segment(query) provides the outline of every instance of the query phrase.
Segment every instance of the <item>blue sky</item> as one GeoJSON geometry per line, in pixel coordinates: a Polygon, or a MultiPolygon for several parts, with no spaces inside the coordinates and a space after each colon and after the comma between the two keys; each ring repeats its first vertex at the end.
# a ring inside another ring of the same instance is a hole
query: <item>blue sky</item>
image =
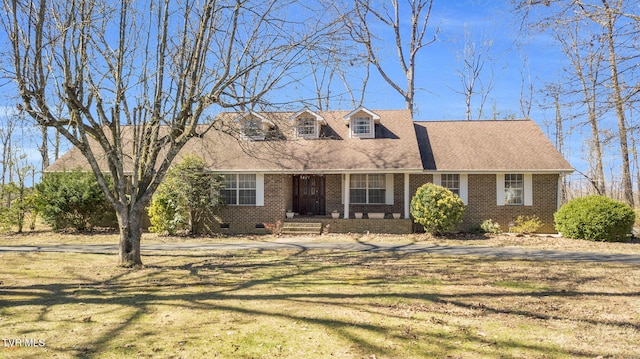
{"type": "MultiPolygon", "coordinates": [[[[436,42],[424,48],[419,55],[416,82],[418,89],[416,96],[417,109],[416,120],[456,120],[465,118],[465,107],[463,95],[455,93],[461,89],[459,77],[456,72],[462,66],[458,56],[464,45],[464,32],[468,31],[479,43],[483,38],[493,42],[489,53],[491,60],[486,62],[484,77],[489,76],[489,72],[493,69],[495,88],[490,93],[484,108],[485,118],[492,118],[494,105],[499,113],[505,117],[509,115],[519,118],[523,118],[520,108],[520,93],[523,71],[527,81],[539,82],[538,78],[542,73],[536,69],[546,66],[551,60],[555,64],[562,59],[551,51],[552,42],[546,40],[546,36],[531,34],[525,38],[517,32],[516,24],[512,23],[513,15],[509,11],[509,1],[470,1],[435,2],[432,14],[431,27],[439,27],[440,31],[436,42]]],[[[370,86],[367,99],[373,102],[376,93],[390,93],[381,82],[378,86],[370,86]]],[[[403,107],[402,99],[397,96],[389,95],[379,101],[383,103],[389,103],[391,107],[403,107]]],[[[394,57],[395,53],[392,48],[387,55],[394,57]]]]}
{"type": "MultiPolygon", "coordinates": [[[[493,41],[490,54],[493,59],[486,64],[486,76],[493,70],[495,87],[489,95],[484,108],[485,118],[492,118],[494,110],[498,111],[500,117],[510,116],[523,118],[520,108],[520,93],[524,76],[526,86],[533,81],[535,92],[540,89],[544,82],[558,78],[564,58],[549,35],[531,33],[526,36],[518,32],[511,9],[510,1],[483,1],[479,0],[453,1],[435,0],[430,23],[431,29],[439,28],[438,40],[421,51],[418,60],[416,75],[416,120],[461,120],[465,118],[464,97],[454,91],[460,89],[460,81],[455,71],[461,67],[456,54],[462,50],[465,29],[477,39],[484,38],[493,41]]],[[[403,99],[386,84],[372,68],[371,78],[367,90],[364,105],[372,109],[393,109],[404,108],[403,99]]],[[[574,167],[584,170],[586,166],[582,158],[581,137],[577,131],[567,141],[567,157],[574,167]]],[[[10,85],[3,85],[0,95],[0,117],[13,111],[17,102],[10,85]]],[[[543,110],[535,99],[531,111],[531,117],[548,133],[546,123],[553,120],[553,110],[543,110]]],[[[22,144],[29,159],[36,161],[39,157],[33,138],[33,129],[26,128],[21,130],[25,136],[22,144]]],[[[397,57],[392,43],[386,48],[380,46],[380,52],[392,62],[397,57]]],[[[395,72],[393,77],[402,83],[402,74],[395,72]]],[[[5,46],[6,41],[0,38],[0,43],[5,46]]]]}

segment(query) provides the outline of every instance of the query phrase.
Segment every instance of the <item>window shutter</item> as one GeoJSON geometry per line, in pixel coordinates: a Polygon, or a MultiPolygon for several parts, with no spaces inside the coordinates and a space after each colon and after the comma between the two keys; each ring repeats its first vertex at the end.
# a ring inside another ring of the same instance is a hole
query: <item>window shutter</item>
{"type": "Polygon", "coordinates": [[[433,174],[433,184],[436,185],[441,185],[441,174],[433,174]]]}
{"type": "Polygon", "coordinates": [[[256,206],[264,206],[264,174],[256,174],[256,206]]]}
{"type": "Polygon", "coordinates": [[[524,174],[523,176],[524,188],[524,205],[527,206],[532,206],[533,204],[532,182],[532,174],[524,174]]]}
{"type": "Polygon", "coordinates": [[[344,204],[345,202],[345,174],[342,174],[341,177],[341,204],[344,204]]]}
{"type": "Polygon", "coordinates": [[[468,205],[468,174],[460,174],[459,177],[459,195],[465,205],[468,205]]]}
{"type": "Polygon", "coordinates": [[[385,183],[386,189],[385,194],[386,198],[385,199],[385,203],[388,205],[393,205],[394,203],[394,174],[386,174],[385,183]]]}
{"type": "Polygon", "coordinates": [[[496,177],[496,202],[498,206],[504,206],[505,204],[505,181],[504,174],[497,174],[496,177]]]}

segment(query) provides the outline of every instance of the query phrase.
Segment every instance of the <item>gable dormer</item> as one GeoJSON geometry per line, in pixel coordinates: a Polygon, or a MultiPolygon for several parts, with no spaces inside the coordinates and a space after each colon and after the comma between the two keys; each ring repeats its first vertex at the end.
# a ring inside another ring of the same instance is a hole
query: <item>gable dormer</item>
{"type": "Polygon", "coordinates": [[[263,116],[252,111],[248,111],[235,118],[234,122],[238,124],[241,132],[242,138],[252,140],[264,140],[269,129],[274,128],[275,124],[263,116]]]}
{"type": "Polygon", "coordinates": [[[295,137],[299,138],[314,139],[319,138],[319,135],[321,126],[327,124],[324,118],[316,113],[312,111],[307,109],[303,109],[303,110],[291,116],[289,119],[293,122],[295,137]]]}
{"type": "Polygon", "coordinates": [[[380,124],[380,116],[373,112],[363,107],[361,107],[342,117],[349,129],[349,138],[375,138],[375,124],[380,124]]]}

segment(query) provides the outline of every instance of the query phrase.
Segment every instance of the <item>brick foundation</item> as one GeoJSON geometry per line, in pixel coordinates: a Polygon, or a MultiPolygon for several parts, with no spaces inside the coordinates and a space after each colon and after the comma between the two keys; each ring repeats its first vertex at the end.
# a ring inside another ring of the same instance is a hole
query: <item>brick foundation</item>
{"type": "Polygon", "coordinates": [[[380,219],[336,219],[321,217],[309,217],[307,218],[301,218],[287,219],[283,221],[322,223],[323,230],[327,233],[378,233],[401,234],[408,234],[413,232],[412,227],[412,220],[408,219],[394,219],[390,218],[380,219]]]}

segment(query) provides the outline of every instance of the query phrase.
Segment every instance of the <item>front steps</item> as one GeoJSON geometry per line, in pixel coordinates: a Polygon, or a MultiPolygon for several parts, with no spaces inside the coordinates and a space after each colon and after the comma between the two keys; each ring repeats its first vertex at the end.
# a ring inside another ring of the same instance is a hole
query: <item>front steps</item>
{"type": "Polygon", "coordinates": [[[322,228],[322,223],[304,222],[284,222],[282,226],[282,234],[288,235],[303,234],[321,234],[322,228]]]}

